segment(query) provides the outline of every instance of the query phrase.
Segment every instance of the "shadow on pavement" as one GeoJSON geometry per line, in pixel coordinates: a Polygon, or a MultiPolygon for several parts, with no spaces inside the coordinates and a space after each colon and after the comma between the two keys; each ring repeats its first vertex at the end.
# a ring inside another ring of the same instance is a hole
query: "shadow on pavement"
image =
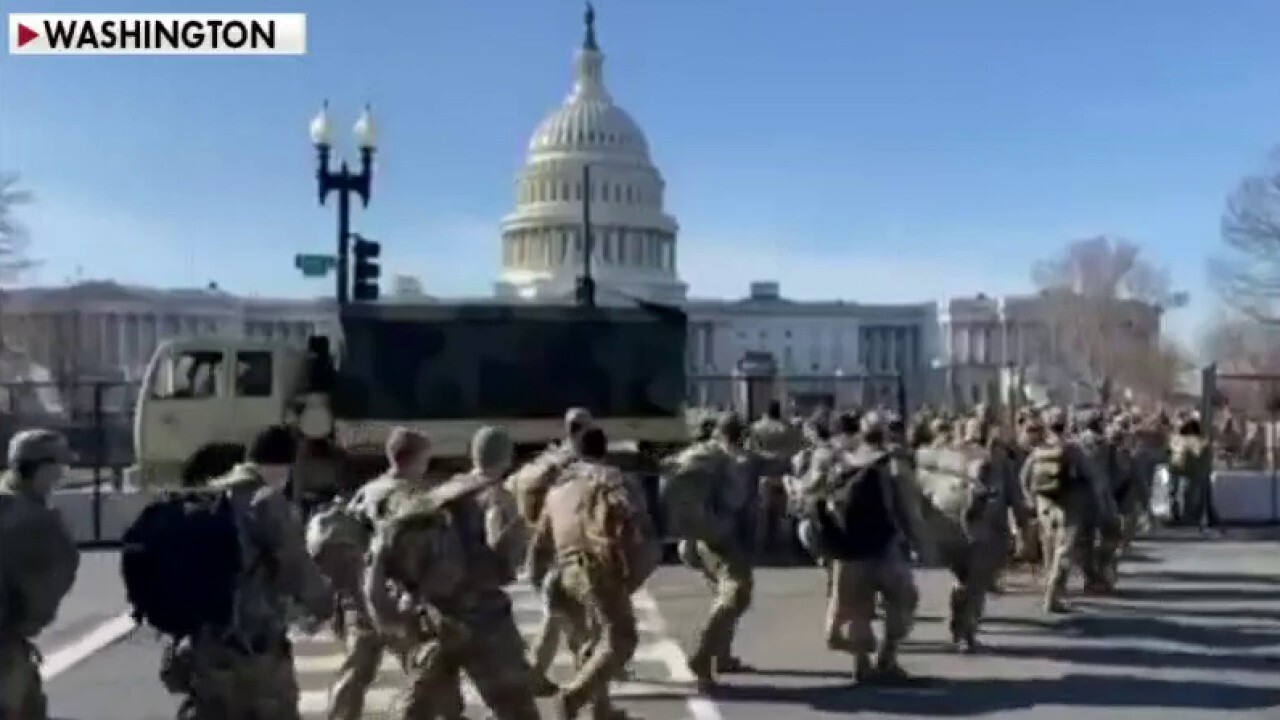
{"type": "Polygon", "coordinates": [[[1181,583],[1199,585],[1225,584],[1248,585],[1263,585],[1280,587],[1280,578],[1263,573],[1217,572],[1198,572],[1167,570],[1125,570],[1124,575],[1126,581],[1135,580],[1163,583],[1181,583]]]}
{"type": "MultiPolygon", "coordinates": [[[[1229,608],[1194,606],[1189,607],[1165,606],[1154,608],[1149,605],[1122,604],[1104,601],[1080,600],[1075,603],[1081,609],[1138,615],[1148,615],[1157,611],[1164,617],[1173,616],[1214,620],[1235,620],[1243,622],[1254,621],[1280,623],[1280,609],[1248,607],[1233,607],[1229,608]]],[[[1022,622],[1022,618],[997,618],[993,622],[1022,622]]],[[[1046,627],[1052,626],[1046,623],[1046,627]]]]}
{"type": "Polygon", "coordinates": [[[1232,602],[1237,601],[1271,603],[1280,602],[1280,584],[1273,588],[1267,588],[1232,586],[1212,587],[1128,587],[1122,584],[1117,588],[1112,596],[1119,600],[1133,600],[1155,603],[1162,605],[1181,602],[1232,602]]]}
{"type": "Polygon", "coordinates": [[[902,687],[858,687],[843,684],[801,688],[782,688],[752,685],[725,686],[716,690],[710,697],[727,702],[804,705],[825,712],[879,712],[888,714],[945,717],[975,716],[1047,705],[1099,708],[1156,708],[1239,711],[1280,707],[1280,690],[1241,686],[1214,682],[1156,680],[1130,675],[1073,674],[1053,679],[922,679],[902,687]]]}
{"type": "MultiPolygon", "coordinates": [[[[1265,630],[1248,628],[1203,625],[1150,616],[1151,610],[1116,613],[1109,607],[1110,614],[1079,614],[1053,620],[1032,618],[1001,618],[984,621],[984,628],[996,635],[1026,633],[1060,636],[1111,640],[1121,638],[1147,640],[1229,650],[1245,650],[1280,645],[1280,631],[1269,628],[1265,630]]],[[[1233,613],[1226,617],[1239,620],[1239,614],[1233,613]]],[[[1196,616],[1188,612],[1187,618],[1196,616]]]]}
{"type": "Polygon", "coordinates": [[[1005,658],[1030,659],[1100,666],[1135,668],[1148,668],[1156,670],[1186,670],[1239,671],[1263,673],[1280,673],[1280,656],[1236,654],[1209,654],[1202,651],[1189,651],[1126,647],[1085,647],[1057,644],[1021,644],[1014,646],[991,647],[987,653],[1005,658]]]}

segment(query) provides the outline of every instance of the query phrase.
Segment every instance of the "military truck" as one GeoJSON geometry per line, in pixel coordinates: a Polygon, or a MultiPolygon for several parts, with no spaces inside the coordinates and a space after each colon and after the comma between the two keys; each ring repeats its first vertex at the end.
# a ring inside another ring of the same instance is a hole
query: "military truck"
{"type": "Polygon", "coordinates": [[[686,320],[680,309],[648,304],[623,307],[533,304],[355,304],[341,314],[342,339],[333,353],[326,338],[312,337],[305,348],[259,339],[210,337],[163,342],[149,364],[135,412],[136,464],[127,477],[140,488],[199,483],[224,472],[241,457],[245,443],[261,428],[281,421],[296,427],[305,441],[298,476],[317,489],[360,482],[384,469],[383,446],[392,427],[405,426],[423,431],[433,440],[433,472],[451,472],[466,463],[471,435],[483,424],[503,425],[512,435],[522,458],[539,451],[562,434],[562,414],[571,405],[588,408],[611,439],[632,442],[637,456],[648,459],[670,451],[689,437],[684,408],[686,320]]]}

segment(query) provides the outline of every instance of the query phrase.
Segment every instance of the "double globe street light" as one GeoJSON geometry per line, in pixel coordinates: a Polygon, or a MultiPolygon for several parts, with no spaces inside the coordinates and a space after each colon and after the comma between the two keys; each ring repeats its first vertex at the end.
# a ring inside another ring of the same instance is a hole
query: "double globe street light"
{"type": "MultiPolygon", "coordinates": [[[[367,207],[370,198],[373,170],[373,157],[376,147],[376,130],[370,108],[367,104],[352,129],[360,153],[360,169],[353,172],[344,159],[335,172],[331,168],[332,134],[327,100],[310,124],[310,137],[317,151],[318,167],[316,173],[319,203],[323,206],[331,193],[338,194],[337,217],[336,298],[340,308],[346,306],[350,300],[351,280],[349,257],[351,253],[350,207],[352,194],[360,198],[362,207],[367,207]]],[[[373,273],[371,278],[357,278],[357,299],[376,299],[378,269],[375,260],[380,252],[376,242],[356,239],[357,275],[373,273]],[[371,292],[367,280],[373,280],[371,292]]]]}

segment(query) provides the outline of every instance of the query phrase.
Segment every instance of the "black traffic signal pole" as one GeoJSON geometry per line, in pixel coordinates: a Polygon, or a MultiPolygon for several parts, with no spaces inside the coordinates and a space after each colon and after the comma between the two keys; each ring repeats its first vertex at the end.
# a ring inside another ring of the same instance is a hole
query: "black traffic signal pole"
{"type": "Polygon", "coordinates": [[[381,272],[378,262],[380,255],[380,243],[366,238],[358,233],[351,233],[351,237],[354,242],[355,267],[353,272],[352,293],[356,301],[372,301],[378,298],[378,284],[381,272]]]}
{"type": "Polygon", "coordinates": [[[361,167],[359,172],[352,172],[344,160],[336,172],[330,170],[331,147],[327,144],[321,144],[317,147],[318,157],[317,181],[319,202],[323,207],[330,193],[338,193],[337,220],[336,299],[340,307],[349,304],[350,288],[350,196],[354,194],[360,198],[363,207],[367,207],[371,194],[373,148],[360,148],[361,167]]]}
{"type": "Polygon", "coordinates": [[[590,165],[584,165],[582,178],[583,188],[583,204],[582,209],[583,255],[582,274],[578,280],[576,291],[576,299],[579,306],[586,307],[596,307],[596,288],[593,276],[592,255],[594,248],[590,211],[592,194],[591,187],[590,165]]]}

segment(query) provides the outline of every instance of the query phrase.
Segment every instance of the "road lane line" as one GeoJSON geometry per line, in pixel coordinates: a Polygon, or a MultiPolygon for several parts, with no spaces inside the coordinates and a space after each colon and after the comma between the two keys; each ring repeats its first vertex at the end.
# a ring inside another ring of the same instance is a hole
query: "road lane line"
{"type": "Polygon", "coordinates": [[[672,678],[675,682],[693,687],[692,694],[684,698],[694,720],[725,720],[723,715],[714,701],[696,694],[697,680],[688,666],[688,657],[675,640],[665,619],[662,615],[656,600],[644,587],[632,595],[635,601],[634,606],[639,614],[647,615],[649,624],[662,639],[651,642],[650,655],[659,659],[666,665],[672,678]]]}
{"type": "Polygon", "coordinates": [[[117,642],[129,634],[136,626],[131,614],[126,612],[109,620],[77,639],[57,649],[45,656],[41,669],[41,677],[47,681],[79,664],[101,650],[117,642]]]}

